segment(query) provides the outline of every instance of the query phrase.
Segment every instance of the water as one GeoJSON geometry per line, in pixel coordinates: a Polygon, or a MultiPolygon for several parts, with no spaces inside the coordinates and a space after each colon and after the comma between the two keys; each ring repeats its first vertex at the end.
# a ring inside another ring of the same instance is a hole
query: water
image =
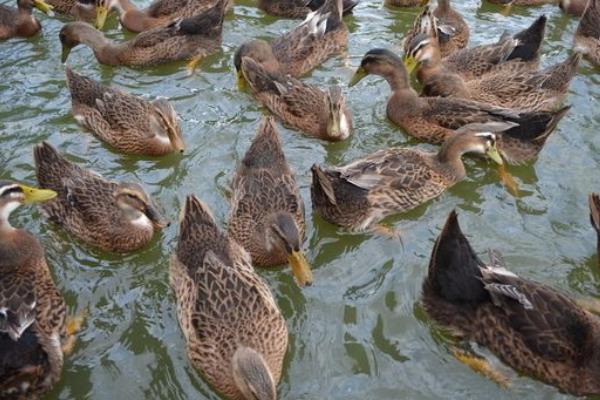
{"type": "MultiPolygon", "coordinates": [[[[327,144],[281,128],[288,160],[295,170],[307,208],[308,235],[305,247],[315,273],[315,285],[302,291],[295,285],[287,268],[259,271],[268,280],[290,328],[290,343],[279,393],[281,399],[416,399],[487,398],[565,399],[556,389],[500,367],[511,376],[514,385],[506,391],[454,360],[417,303],[432,246],[449,211],[457,208],[462,226],[480,252],[492,247],[502,250],[513,271],[576,295],[597,296],[600,292],[600,273],[596,267],[595,236],[588,220],[587,192],[600,190],[600,146],[598,104],[600,74],[584,61],[567,101],[574,105],[534,164],[510,168],[521,188],[522,197],[516,199],[499,183],[497,172],[484,162],[467,160],[468,178],[437,199],[391,221],[403,231],[404,249],[393,241],[369,235],[350,235],[324,222],[310,211],[309,168],[314,162],[340,164],[391,145],[417,145],[386,119],[387,83],[372,76],[346,92],[354,116],[355,134],[345,143],[327,144]]],[[[63,21],[42,16],[43,34],[31,40],[16,39],[0,43],[0,177],[35,183],[31,146],[45,139],[78,162],[112,179],[142,181],[172,222],[176,221],[185,195],[195,193],[209,204],[221,224],[229,212],[225,192],[235,167],[249,145],[263,112],[248,94],[237,91],[231,58],[237,45],[251,37],[270,38],[298,23],[265,16],[248,0],[242,0],[225,22],[222,51],[202,62],[200,72],[188,78],[181,63],[146,70],[100,66],[87,48],[74,48],[68,62],[78,72],[138,94],[169,97],[182,117],[187,153],[155,159],[119,155],[78,127],[71,115],[58,38],[63,21]]],[[[73,354],[66,360],[62,379],[46,399],[218,399],[187,361],[184,340],[176,320],[174,298],[168,285],[168,259],[178,237],[176,223],[155,238],[144,250],[122,257],[94,251],[43,220],[36,208],[24,207],[15,212],[14,223],[35,233],[43,243],[57,284],[67,300],[71,312],[87,310],[88,316],[73,354]]],[[[499,8],[471,0],[455,3],[471,25],[473,44],[495,40],[505,28],[513,32],[526,27],[542,12],[550,17],[543,49],[544,66],[563,60],[570,49],[576,21],[562,15],[556,7],[517,9],[508,19],[497,12],[499,8]]],[[[349,65],[356,67],[364,53],[372,47],[398,45],[416,10],[390,10],[375,2],[364,0],[350,19],[349,65]]],[[[332,58],[305,80],[322,85],[338,83],[345,87],[352,73],[342,58],[332,58]]],[[[118,40],[125,37],[113,16],[109,23],[108,35],[118,40]]]]}

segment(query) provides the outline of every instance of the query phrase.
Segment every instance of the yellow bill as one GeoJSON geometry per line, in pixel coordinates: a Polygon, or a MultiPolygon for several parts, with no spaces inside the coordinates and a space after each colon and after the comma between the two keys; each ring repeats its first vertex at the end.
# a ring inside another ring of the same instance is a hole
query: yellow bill
{"type": "Polygon", "coordinates": [[[25,203],[30,203],[43,202],[54,198],[58,195],[55,191],[47,189],[40,189],[31,187],[24,185],[19,185],[24,194],[25,198],[25,203]]]}
{"type": "Polygon", "coordinates": [[[71,46],[68,46],[64,44],[62,46],[61,58],[61,62],[64,63],[67,61],[69,55],[72,48],[71,46]]]}
{"type": "Polygon", "coordinates": [[[96,6],[96,18],[95,27],[98,29],[102,29],[105,24],[108,14],[108,8],[104,5],[100,5],[100,4],[96,6]]]}
{"type": "Polygon", "coordinates": [[[417,67],[418,63],[416,59],[412,56],[404,56],[403,61],[404,65],[409,75],[413,73],[413,72],[417,67]]]}
{"type": "Polygon", "coordinates": [[[487,156],[493,161],[500,165],[504,164],[502,157],[498,151],[496,146],[494,143],[494,145],[490,147],[486,153],[487,156]]]}
{"type": "Polygon", "coordinates": [[[367,71],[361,66],[356,71],[351,80],[349,84],[349,88],[355,85],[360,81],[366,76],[368,75],[367,71]]]}
{"type": "Polygon", "coordinates": [[[311,285],[313,281],[313,277],[311,269],[304,255],[301,251],[292,251],[292,253],[288,256],[288,260],[292,269],[292,272],[299,286],[311,285]]]}
{"type": "Polygon", "coordinates": [[[54,14],[52,11],[53,7],[44,1],[42,0],[34,0],[33,3],[34,7],[38,8],[41,11],[48,15],[53,16],[54,14]]]}

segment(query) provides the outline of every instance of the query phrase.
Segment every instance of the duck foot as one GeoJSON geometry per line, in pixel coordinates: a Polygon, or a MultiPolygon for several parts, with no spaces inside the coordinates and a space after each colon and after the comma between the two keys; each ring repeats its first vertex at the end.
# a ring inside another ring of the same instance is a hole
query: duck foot
{"type": "Polygon", "coordinates": [[[75,347],[76,341],[76,333],[80,331],[84,321],[87,314],[87,310],[85,309],[76,315],[67,316],[65,325],[66,335],[65,339],[63,341],[62,346],[63,354],[70,355],[73,351],[75,347]]]}
{"type": "Polygon", "coordinates": [[[500,179],[502,183],[507,189],[509,193],[516,197],[520,197],[520,193],[519,186],[513,176],[509,173],[504,164],[498,166],[498,172],[500,179]]]}
{"type": "Polygon", "coordinates": [[[386,225],[381,224],[377,224],[372,227],[372,233],[391,239],[399,241],[404,248],[404,245],[402,239],[400,230],[386,225]]]}
{"type": "Polygon", "coordinates": [[[587,297],[582,298],[576,299],[576,303],[582,308],[594,314],[599,315],[600,315],[600,300],[598,299],[587,297]]]}
{"type": "Polygon", "coordinates": [[[195,56],[187,63],[186,68],[188,76],[189,76],[193,75],[198,67],[199,64],[203,58],[202,56],[195,56]]]}
{"type": "Polygon", "coordinates": [[[499,371],[495,370],[485,358],[476,355],[459,348],[453,346],[451,348],[451,352],[456,359],[470,368],[474,371],[486,377],[494,382],[504,389],[510,387],[511,382],[508,377],[503,374],[499,371]]]}

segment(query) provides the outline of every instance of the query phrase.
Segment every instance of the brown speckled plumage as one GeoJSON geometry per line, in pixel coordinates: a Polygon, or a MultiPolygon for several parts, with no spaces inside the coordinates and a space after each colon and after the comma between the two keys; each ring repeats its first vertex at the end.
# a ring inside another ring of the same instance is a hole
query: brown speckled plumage
{"type": "MultiPolygon", "coordinates": [[[[452,212],[433,249],[427,277],[423,285],[423,303],[426,311],[439,324],[451,328],[465,340],[474,341],[488,348],[507,364],[519,371],[556,386],[563,391],[576,395],[600,394],[600,319],[579,307],[573,300],[548,286],[520,278],[506,270],[502,262],[494,261],[488,267],[478,258],[459,228],[456,214],[452,212]]],[[[498,253],[491,252],[493,259],[498,260],[498,253]]]]}
{"type": "Polygon", "coordinates": [[[537,68],[547,17],[541,16],[533,22],[530,27],[512,36],[504,34],[497,43],[472,47],[457,51],[442,59],[444,66],[448,71],[459,74],[465,79],[473,79],[491,72],[509,72],[516,73],[537,68]]]}
{"type": "Polygon", "coordinates": [[[389,215],[408,211],[442,194],[445,190],[464,178],[466,173],[461,158],[463,154],[470,152],[483,154],[491,147],[495,147],[495,134],[478,135],[474,130],[459,133],[446,141],[438,153],[415,148],[392,148],[378,151],[368,156],[341,167],[323,168],[315,164],[312,168],[312,180],[311,191],[313,207],[323,218],[332,223],[354,230],[363,230],[371,228],[382,219],[389,215]]]}
{"type": "Polygon", "coordinates": [[[408,46],[408,55],[417,61],[417,75],[422,85],[422,95],[429,96],[458,97],[486,103],[500,107],[515,108],[532,111],[547,111],[556,110],[566,95],[571,81],[576,73],[580,58],[580,54],[574,53],[563,62],[539,71],[525,71],[520,74],[496,73],[488,73],[479,78],[466,81],[458,74],[449,72],[444,68],[436,41],[425,35],[417,35],[408,46]]]}
{"type": "Polygon", "coordinates": [[[521,163],[533,159],[539,152],[558,123],[568,110],[568,106],[554,112],[528,112],[496,107],[486,104],[457,98],[419,97],[410,86],[406,70],[401,60],[392,52],[382,49],[375,49],[368,52],[363,58],[360,69],[366,73],[381,75],[387,80],[392,90],[392,94],[387,105],[388,118],[405,130],[410,135],[437,145],[453,134],[455,130],[472,123],[483,123],[494,122],[505,124],[506,128],[502,131],[498,131],[498,146],[506,160],[511,163],[521,163]]]}
{"type": "Polygon", "coordinates": [[[294,175],[286,161],[282,146],[283,146],[272,117],[266,117],[259,126],[256,136],[237,169],[232,182],[232,196],[228,227],[229,234],[250,253],[254,264],[260,266],[276,266],[288,263],[288,255],[283,248],[271,245],[268,238],[269,224],[281,214],[287,214],[294,223],[300,245],[305,239],[305,208],[294,175]]]}
{"type": "Polygon", "coordinates": [[[99,138],[123,153],[157,156],[184,150],[182,134],[177,115],[173,107],[167,101],[162,99],[149,102],[141,98],[103,85],[91,79],[76,73],[67,67],[66,69],[67,83],[71,94],[72,106],[72,112],[78,122],[99,138]]]}
{"type": "MultiPolygon", "coordinates": [[[[310,12],[315,11],[325,3],[325,0],[311,0],[307,2],[306,0],[258,0],[258,7],[269,15],[295,19],[304,19],[310,12]]],[[[354,7],[358,4],[359,0],[343,0],[343,15],[345,16],[351,14],[354,7]]]]}
{"type": "Polygon", "coordinates": [[[415,7],[423,5],[429,0],[385,0],[385,4],[389,6],[398,7],[415,7]]]}
{"type": "Polygon", "coordinates": [[[138,9],[130,0],[99,0],[103,3],[107,3],[107,8],[112,8],[116,9],[120,12],[119,21],[123,27],[132,32],[143,32],[158,27],[165,26],[178,19],[192,18],[197,15],[202,14],[214,7],[221,1],[225,1],[226,10],[232,8],[233,2],[229,0],[157,0],[144,9],[138,9]]]}
{"type": "Polygon", "coordinates": [[[121,43],[116,43],[108,39],[99,31],[87,23],[81,22],[72,22],[64,25],[59,35],[63,48],[67,50],[81,43],[89,46],[100,63],[108,65],[151,66],[176,61],[188,60],[194,58],[203,57],[216,51],[220,46],[224,11],[221,3],[203,13],[190,18],[175,21],[165,27],[158,27],[141,33],[131,40],[121,43]]]}
{"type": "Polygon", "coordinates": [[[528,6],[539,6],[547,4],[556,4],[557,0],[488,0],[492,3],[504,5],[528,6]]]}
{"type": "MultiPolygon", "coordinates": [[[[63,365],[63,351],[60,343],[65,333],[66,304],[55,286],[45,258],[44,251],[36,238],[25,230],[12,228],[7,220],[0,222],[0,308],[2,316],[0,316],[0,398],[8,400],[27,399],[34,398],[50,389],[60,378],[63,365]]],[[[15,190],[16,186],[13,182],[0,181],[0,210],[4,208],[11,200],[11,194],[3,189],[15,190]]]]}
{"type": "Polygon", "coordinates": [[[418,34],[434,35],[438,43],[442,57],[445,57],[454,52],[464,48],[468,45],[470,34],[469,26],[464,19],[461,14],[452,7],[449,0],[438,1],[437,7],[432,11],[429,6],[425,7],[421,13],[416,17],[411,30],[406,33],[403,46],[405,54],[409,52],[408,45],[418,34]]]}
{"type": "Polygon", "coordinates": [[[304,75],[321,64],[334,54],[338,54],[346,49],[348,40],[348,31],[342,19],[342,0],[325,0],[324,5],[311,15],[310,19],[304,21],[292,30],[276,38],[269,43],[261,40],[254,40],[242,44],[235,53],[234,61],[236,67],[239,72],[243,57],[249,57],[262,64],[270,71],[298,77],[304,75]]]}
{"type": "Polygon", "coordinates": [[[600,66],[600,0],[590,0],[588,5],[580,21],[574,37],[575,51],[581,52],[589,61],[596,65],[600,66]]]}
{"type": "Polygon", "coordinates": [[[336,87],[331,88],[326,92],[313,85],[306,84],[288,75],[286,76],[276,72],[269,72],[251,58],[244,57],[242,61],[241,70],[253,93],[257,100],[266,107],[285,124],[301,131],[311,136],[330,141],[339,141],[347,138],[352,131],[352,118],[340,89],[336,87]],[[331,128],[337,122],[337,128],[331,128]]]}
{"type": "Polygon", "coordinates": [[[252,382],[255,388],[264,387],[269,396],[257,398],[276,400],[275,387],[281,376],[283,359],[287,349],[288,337],[286,324],[267,285],[254,271],[249,254],[232,239],[227,237],[217,226],[208,208],[194,196],[189,196],[184,207],[177,247],[171,259],[170,283],[176,295],[178,320],[187,342],[187,351],[192,364],[199,369],[210,384],[230,400],[245,400],[252,397],[244,397],[242,390],[235,379],[235,354],[242,348],[250,348],[260,377],[264,377],[270,383],[252,382]]]}
{"type": "Polygon", "coordinates": [[[54,190],[58,194],[56,198],[45,203],[40,207],[51,221],[61,226],[74,236],[89,244],[105,251],[120,252],[128,252],[141,248],[151,240],[155,232],[166,225],[152,201],[138,184],[130,183],[119,183],[108,181],[97,174],[68,161],[46,142],[35,147],[34,152],[37,179],[41,187],[54,190]],[[117,201],[122,194],[124,202],[132,205],[125,208],[117,201]],[[139,225],[133,220],[140,220],[139,225]]]}

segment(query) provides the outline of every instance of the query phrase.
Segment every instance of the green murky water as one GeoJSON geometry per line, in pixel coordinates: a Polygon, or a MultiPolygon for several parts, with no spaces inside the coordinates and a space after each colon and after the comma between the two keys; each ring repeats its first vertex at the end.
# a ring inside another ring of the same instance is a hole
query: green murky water
{"type": "MultiPolygon", "coordinates": [[[[315,286],[300,291],[284,268],[260,272],[269,282],[289,325],[291,342],[279,391],[281,399],[391,399],[508,398],[549,399],[567,398],[553,388],[511,372],[513,386],[505,391],[456,361],[432,335],[430,323],[417,304],[433,242],[450,209],[458,208],[464,230],[470,234],[477,249],[497,248],[503,251],[512,270],[524,276],[550,284],[574,294],[600,296],[600,272],[596,269],[595,236],[589,224],[586,196],[590,190],[600,190],[600,117],[597,113],[600,75],[584,61],[567,100],[575,107],[556,130],[535,164],[510,169],[522,188],[522,198],[512,197],[498,182],[498,174],[485,163],[467,160],[469,177],[438,199],[392,221],[403,231],[405,247],[385,238],[343,233],[311,214],[308,171],[312,163],[342,163],[389,145],[414,144],[384,117],[388,88],[381,79],[369,78],[347,92],[356,127],[353,137],[341,144],[325,144],[282,128],[286,154],[297,175],[307,207],[307,254],[315,269],[315,286]]],[[[31,40],[16,39],[0,43],[0,177],[34,183],[31,147],[46,139],[73,159],[115,180],[140,180],[159,201],[167,217],[176,222],[184,195],[196,193],[210,205],[221,223],[227,216],[226,188],[236,164],[246,150],[261,117],[261,110],[247,94],[237,91],[231,59],[236,46],[251,37],[272,37],[298,22],[267,17],[248,0],[242,0],[225,22],[222,51],[202,63],[201,72],[189,78],[181,64],[141,70],[99,66],[88,48],[74,49],[68,63],[77,71],[138,94],[169,96],[182,117],[188,153],[152,159],[119,155],[80,129],[72,118],[57,35],[63,21],[42,16],[43,34],[31,40]]],[[[57,283],[73,312],[87,309],[89,314],[73,355],[66,362],[62,379],[47,399],[218,399],[187,361],[183,338],[175,316],[174,298],[168,285],[168,256],[176,244],[177,224],[173,224],[141,251],[122,257],[100,253],[73,240],[62,231],[41,220],[38,210],[23,207],[14,216],[15,224],[28,228],[41,239],[57,283]]],[[[495,40],[505,28],[514,31],[524,28],[541,12],[549,15],[547,38],[543,48],[544,66],[565,58],[577,23],[552,6],[517,10],[508,19],[497,12],[499,8],[474,0],[454,1],[472,26],[472,43],[495,40]]],[[[377,2],[363,0],[347,23],[352,31],[349,44],[350,64],[356,66],[364,52],[375,46],[397,46],[415,14],[415,10],[389,10],[377,2]]],[[[342,58],[333,58],[306,79],[322,85],[347,82],[352,74],[342,58]]],[[[125,36],[114,19],[109,24],[109,36],[120,40],[125,36]]]]}

